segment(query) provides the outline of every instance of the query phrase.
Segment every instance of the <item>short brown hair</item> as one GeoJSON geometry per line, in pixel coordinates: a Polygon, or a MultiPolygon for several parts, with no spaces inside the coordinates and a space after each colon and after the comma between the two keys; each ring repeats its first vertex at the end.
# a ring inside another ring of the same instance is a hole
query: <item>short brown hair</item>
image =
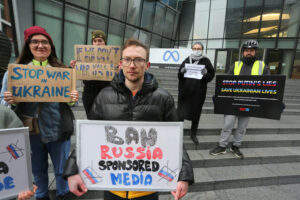
{"type": "Polygon", "coordinates": [[[141,48],[145,49],[146,53],[146,61],[150,60],[149,59],[149,48],[143,43],[137,39],[133,38],[130,38],[126,40],[122,49],[122,53],[127,47],[134,46],[143,47],[141,48]]]}

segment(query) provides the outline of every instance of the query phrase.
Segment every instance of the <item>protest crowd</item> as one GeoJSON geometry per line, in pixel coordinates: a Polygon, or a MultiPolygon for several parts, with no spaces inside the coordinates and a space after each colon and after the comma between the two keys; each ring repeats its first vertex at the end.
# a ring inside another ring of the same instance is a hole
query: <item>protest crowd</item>
{"type": "MultiPolygon", "coordinates": [[[[80,167],[75,148],[72,152],[70,138],[75,131],[75,119],[71,107],[77,106],[79,98],[79,93],[74,85],[74,73],[79,69],[86,69],[94,64],[76,58],[67,64],[63,64],[57,57],[53,39],[43,27],[37,26],[31,26],[24,31],[24,43],[21,54],[4,75],[0,97],[0,129],[7,129],[28,127],[29,134],[33,182],[29,190],[20,192],[17,198],[21,200],[29,199],[33,196],[38,200],[50,200],[49,190],[48,154],[53,165],[56,184],[56,200],[62,200],[73,199],[84,194],[89,190],[81,174],[80,167]],[[20,79],[24,80],[20,84],[16,84],[20,79]]],[[[95,123],[105,121],[156,122],[182,122],[189,119],[191,123],[190,137],[193,144],[199,145],[197,134],[203,105],[206,99],[207,85],[215,76],[215,70],[209,59],[204,53],[204,46],[201,42],[197,42],[192,45],[192,53],[183,61],[178,70],[178,105],[176,110],[174,99],[168,91],[160,87],[156,77],[147,71],[150,67],[149,56],[149,48],[137,39],[131,38],[126,40],[122,48],[109,51],[106,34],[101,30],[93,30],[91,38],[91,45],[83,45],[83,48],[90,48],[91,52],[101,48],[105,53],[112,52],[121,57],[117,60],[116,66],[111,66],[109,71],[102,74],[110,75],[112,79],[82,78],[84,85],[82,99],[87,118],[95,123]],[[193,70],[197,72],[197,78],[191,78],[188,74],[193,70]]],[[[128,128],[126,138],[122,139],[116,136],[116,128],[106,127],[107,140],[118,145],[125,143],[130,144],[134,141],[142,143],[141,147],[111,148],[102,144],[101,159],[98,164],[100,170],[132,170],[141,172],[139,177],[132,175],[132,184],[136,181],[145,185],[153,183],[151,179],[147,176],[147,172],[154,172],[163,173],[158,162],[150,159],[162,159],[164,155],[162,149],[156,148],[150,150],[148,146],[154,146],[159,135],[154,128],[148,134],[141,131],[140,135],[134,128],[128,128]],[[128,161],[117,160],[121,156],[132,159],[128,161]],[[113,157],[117,157],[114,161],[106,160],[113,157]]],[[[231,114],[225,114],[223,127],[221,132],[218,146],[209,152],[211,156],[215,156],[227,153],[227,148],[238,158],[243,160],[244,156],[240,149],[250,117],[231,114]],[[233,143],[229,142],[236,120],[239,125],[233,135],[233,143]]],[[[243,43],[240,50],[241,58],[230,69],[227,74],[233,76],[247,75],[254,76],[261,76],[270,75],[269,67],[256,56],[260,44],[254,40],[250,40],[243,43]]],[[[187,193],[190,185],[194,184],[194,175],[192,163],[186,150],[182,147],[180,164],[177,178],[176,189],[170,192],[175,200],[183,198],[187,193]]],[[[140,200],[154,200],[159,199],[159,191],[138,189],[137,191],[115,190],[109,188],[104,190],[103,196],[104,200],[125,200],[129,199],[140,200]]],[[[102,59],[97,66],[106,68],[107,64],[102,59]]],[[[83,171],[90,175],[94,171],[83,171]]],[[[115,177],[115,185],[120,177],[115,177]]],[[[122,181],[126,184],[126,178],[122,181]]]]}

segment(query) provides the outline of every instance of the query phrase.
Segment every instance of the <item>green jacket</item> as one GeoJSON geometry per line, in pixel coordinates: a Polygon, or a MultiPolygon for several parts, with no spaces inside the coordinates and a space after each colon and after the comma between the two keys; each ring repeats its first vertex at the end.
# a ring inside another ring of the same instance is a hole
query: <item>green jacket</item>
{"type": "Polygon", "coordinates": [[[0,106],[0,129],[15,128],[23,127],[23,123],[22,122],[14,112],[9,108],[5,106],[1,105],[0,106]]]}

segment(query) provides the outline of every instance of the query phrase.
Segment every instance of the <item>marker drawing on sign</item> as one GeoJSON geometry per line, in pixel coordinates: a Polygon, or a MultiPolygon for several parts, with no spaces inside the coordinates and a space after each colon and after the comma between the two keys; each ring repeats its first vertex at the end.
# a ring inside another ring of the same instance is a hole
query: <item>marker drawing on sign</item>
{"type": "Polygon", "coordinates": [[[167,166],[163,166],[160,170],[159,169],[158,176],[163,177],[160,180],[164,179],[168,181],[168,182],[172,182],[177,175],[177,173],[175,171],[178,169],[173,170],[168,167],[168,163],[167,166]]]}
{"type": "Polygon", "coordinates": [[[91,167],[88,167],[84,169],[83,172],[87,179],[93,184],[95,184],[103,181],[102,177],[97,174],[91,167]]]}

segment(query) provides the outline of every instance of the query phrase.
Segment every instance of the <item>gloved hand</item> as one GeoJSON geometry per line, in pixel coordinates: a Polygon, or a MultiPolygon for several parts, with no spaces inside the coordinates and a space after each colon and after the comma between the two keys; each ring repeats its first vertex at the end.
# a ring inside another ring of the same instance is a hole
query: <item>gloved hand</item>
{"type": "Polygon", "coordinates": [[[207,69],[205,68],[203,68],[201,72],[203,76],[207,74],[207,69]]]}
{"type": "Polygon", "coordinates": [[[186,74],[186,70],[187,71],[185,67],[183,67],[182,69],[181,67],[180,73],[184,74],[185,72],[186,74]]]}

